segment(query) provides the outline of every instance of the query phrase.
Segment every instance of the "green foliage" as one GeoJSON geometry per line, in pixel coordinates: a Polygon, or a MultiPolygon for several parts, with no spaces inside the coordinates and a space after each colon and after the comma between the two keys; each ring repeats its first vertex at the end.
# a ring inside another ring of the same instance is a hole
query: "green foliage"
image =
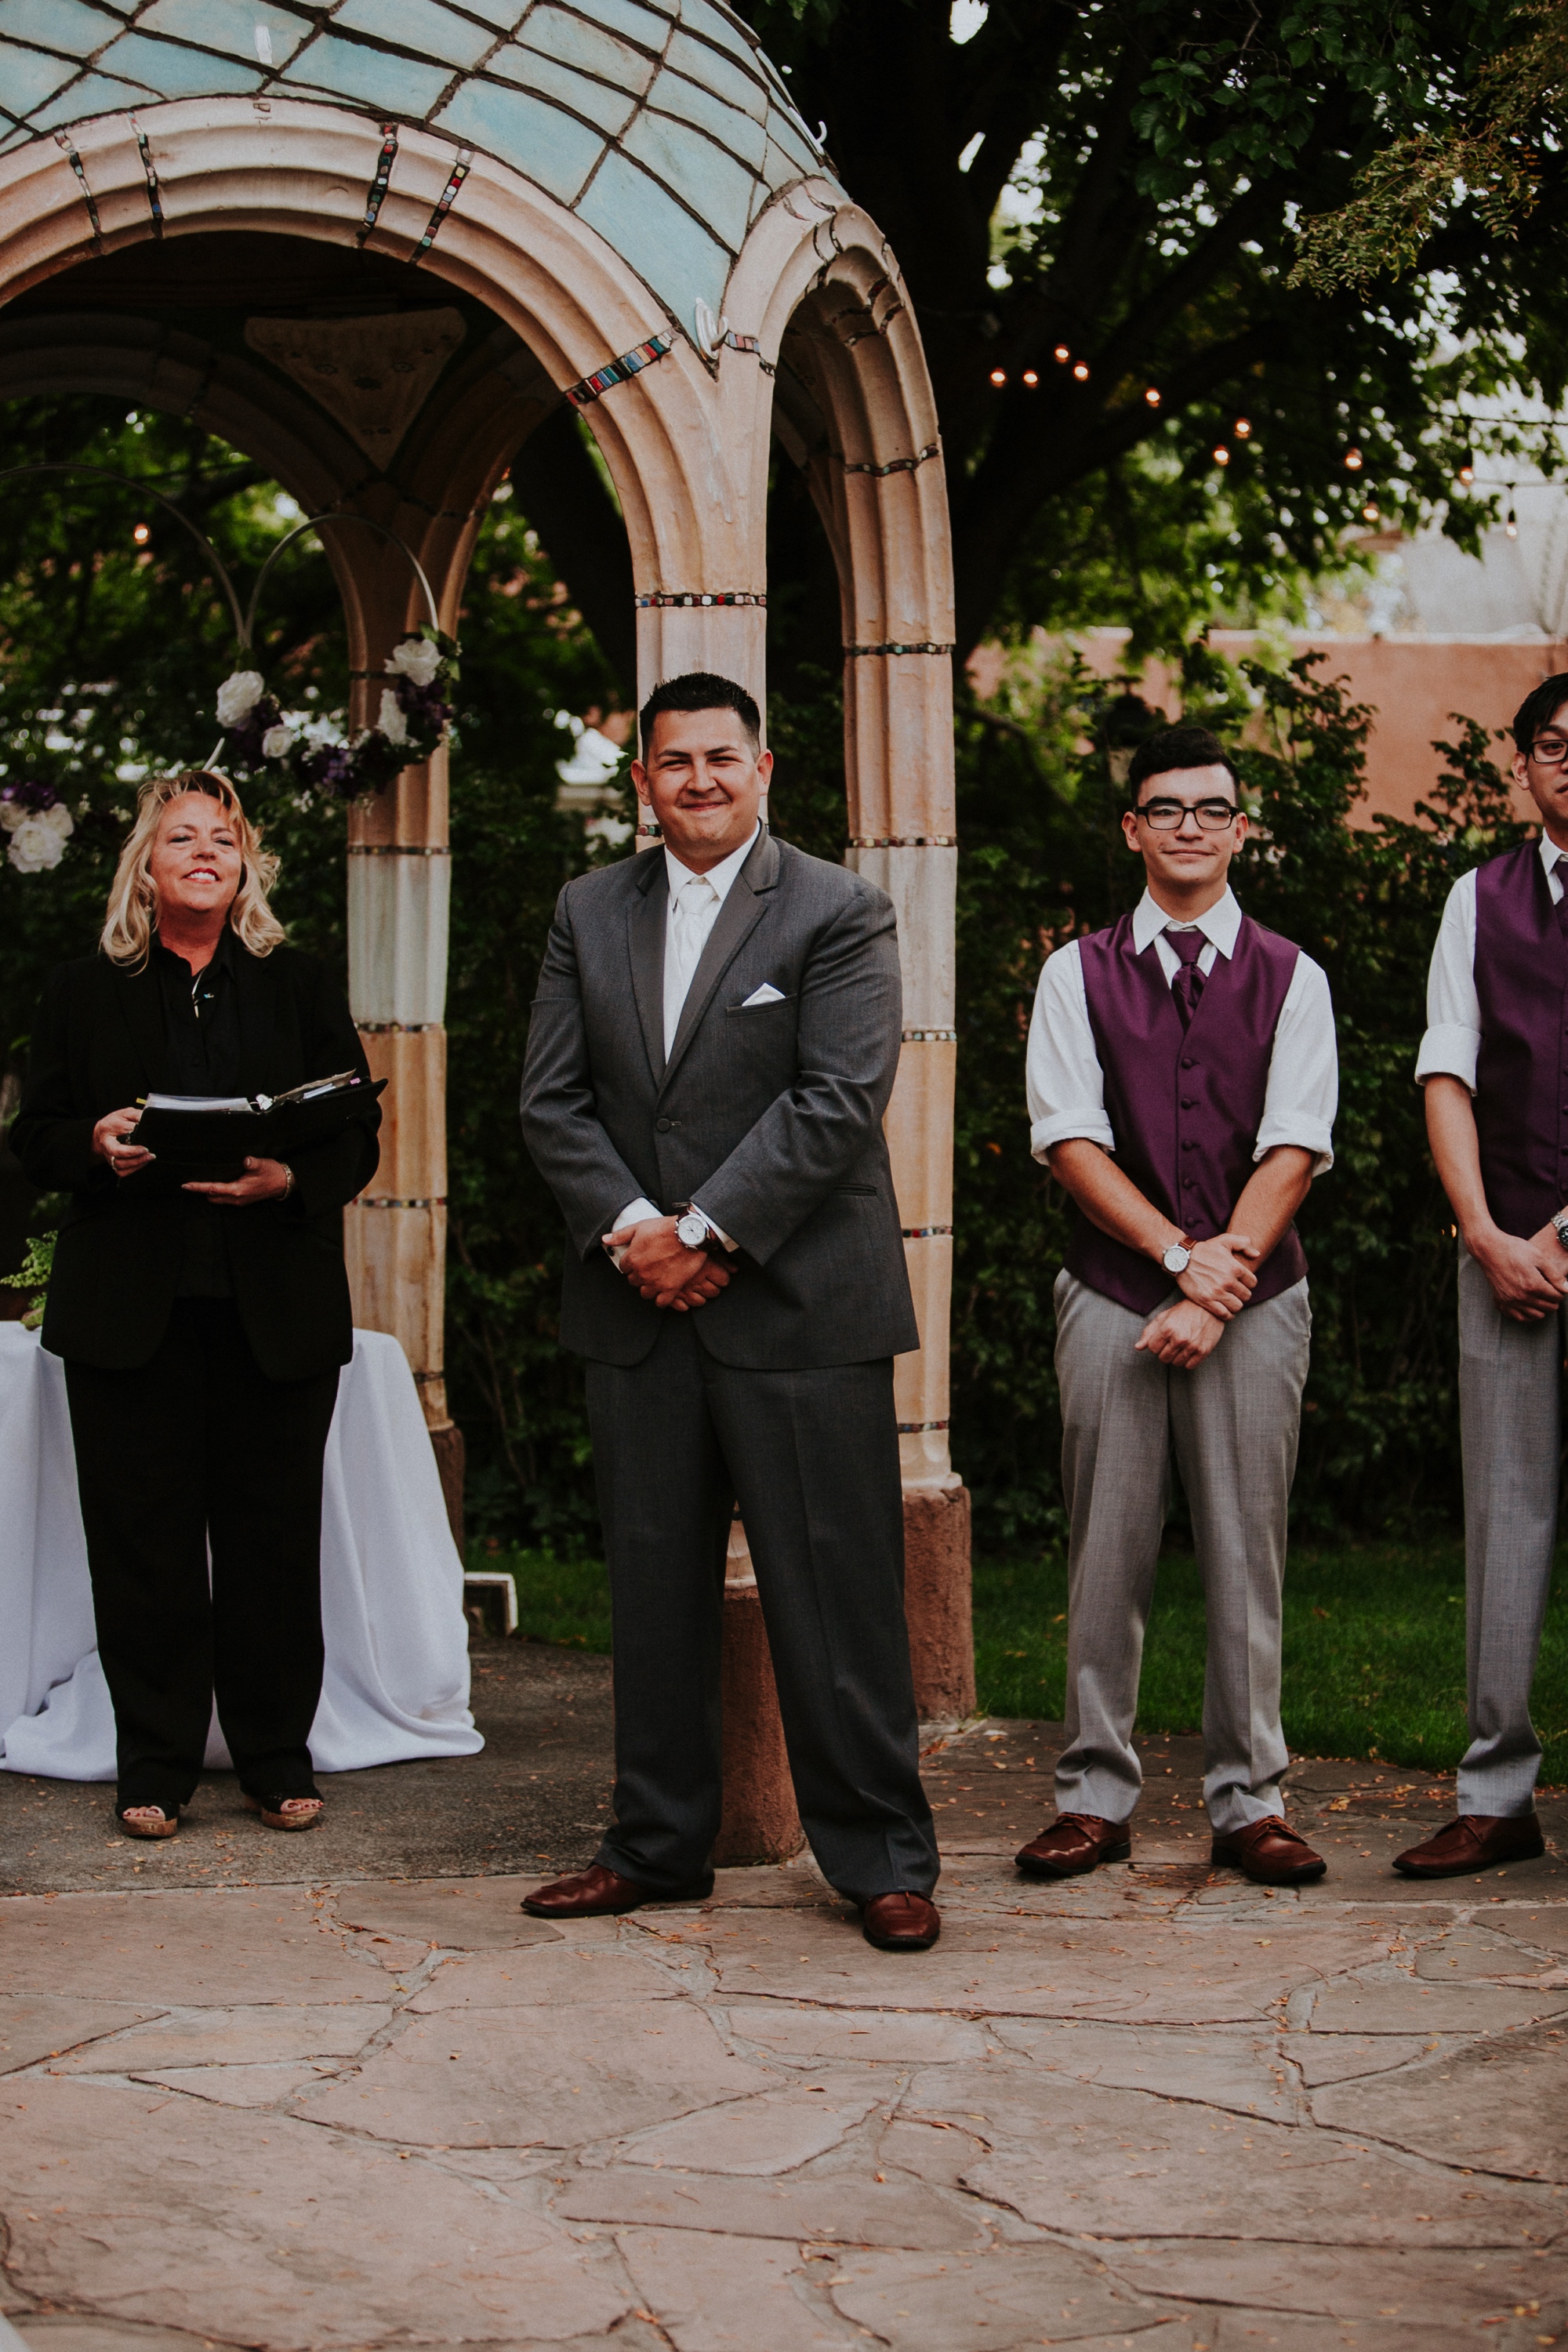
{"type": "Polygon", "coordinates": [[[36,1294],[34,1303],[20,1319],[24,1328],[36,1329],[41,1326],[44,1309],[43,1295],[47,1290],[51,1273],[57,1233],[52,1230],[46,1233],[31,1234],[27,1239],[23,1264],[17,1272],[0,1277],[0,1285],[28,1294],[36,1294]]]}

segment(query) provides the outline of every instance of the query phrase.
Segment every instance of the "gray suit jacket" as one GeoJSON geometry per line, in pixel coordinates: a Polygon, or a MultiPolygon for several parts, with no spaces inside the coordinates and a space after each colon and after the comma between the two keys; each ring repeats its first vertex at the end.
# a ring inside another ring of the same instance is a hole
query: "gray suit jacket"
{"type": "Polygon", "coordinates": [[[694,1197],[740,1247],[729,1286],[698,1312],[702,1342],[722,1363],[776,1370],[867,1361],[914,1349],[919,1343],[882,1123],[901,1045],[901,992],[894,908],[884,893],[857,875],[773,840],[764,829],[723,903],[693,977],[668,1064],[663,1045],[663,966],[668,919],[668,869],[661,847],[575,878],[561,892],[533,1004],[521,1100],[525,1142],[560,1204],[571,1236],[563,1286],[563,1344],[599,1362],[633,1366],[653,1349],[662,1318],[611,1265],[600,1240],[630,1201],[644,1194],[665,1212],[694,1197]],[[748,1009],[744,1001],[768,982],[782,1000],[748,1009]]]}

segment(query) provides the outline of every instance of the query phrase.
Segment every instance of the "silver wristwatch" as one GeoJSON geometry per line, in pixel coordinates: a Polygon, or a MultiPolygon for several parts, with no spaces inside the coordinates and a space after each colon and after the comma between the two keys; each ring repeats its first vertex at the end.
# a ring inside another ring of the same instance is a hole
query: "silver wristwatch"
{"type": "Polygon", "coordinates": [[[1558,1213],[1551,1221],[1552,1225],[1561,1246],[1568,1253],[1568,1208],[1558,1213]]]}
{"type": "Polygon", "coordinates": [[[678,1218],[675,1229],[676,1237],[686,1249],[705,1248],[713,1237],[712,1230],[706,1218],[700,1210],[689,1206],[678,1218]]]}
{"type": "Polygon", "coordinates": [[[1187,1268],[1195,1244],[1192,1237],[1184,1234],[1181,1239],[1166,1247],[1162,1254],[1161,1262],[1164,1269],[1173,1276],[1179,1277],[1187,1268]]]}

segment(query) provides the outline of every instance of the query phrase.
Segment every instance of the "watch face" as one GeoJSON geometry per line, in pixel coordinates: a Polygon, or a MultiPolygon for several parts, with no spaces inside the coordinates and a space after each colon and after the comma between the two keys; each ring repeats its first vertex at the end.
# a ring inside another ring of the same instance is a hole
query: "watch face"
{"type": "Polygon", "coordinates": [[[706,1238],[707,1229],[702,1220],[696,1215],[689,1214],[679,1220],[676,1230],[677,1236],[683,1244],[689,1248],[699,1246],[706,1238]]]}

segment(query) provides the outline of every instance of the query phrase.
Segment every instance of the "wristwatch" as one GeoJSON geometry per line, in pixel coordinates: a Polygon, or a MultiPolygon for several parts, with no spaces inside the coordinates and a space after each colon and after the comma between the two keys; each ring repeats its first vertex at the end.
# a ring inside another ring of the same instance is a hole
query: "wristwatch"
{"type": "Polygon", "coordinates": [[[1568,1208],[1559,1212],[1551,1221],[1552,1225],[1561,1246],[1568,1253],[1568,1208]]]}
{"type": "Polygon", "coordinates": [[[1162,1253],[1161,1263],[1168,1273],[1178,1277],[1186,1270],[1193,1251],[1196,1244],[1194,1238],[1184,1234],[1178,1241],[1167,1246],[1162,1253]]]}
{"type": "Polygon", "coordinates": [[[700,1211],[689,1204],[678,1217],[675,1229],[676,1237],[686,1249],[704,1248],[716,1237],[709,1222],[700,1211]]]}

